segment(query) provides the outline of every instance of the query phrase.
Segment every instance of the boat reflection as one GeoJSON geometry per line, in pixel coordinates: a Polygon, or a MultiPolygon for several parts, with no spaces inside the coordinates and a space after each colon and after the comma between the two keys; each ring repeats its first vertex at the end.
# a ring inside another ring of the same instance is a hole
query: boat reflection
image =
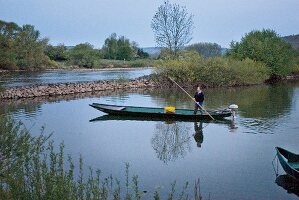
{"type": "Polygon", "coordinates": [[[277,185],[283,188],[289,193],[297,195],[299,198],[299,180],[296,179],[286,174],[282,175],[277,176],[275,181],[277,185]]]}
{"type": "Polygon", "coordinates": [[[170,123],[181,122],[199,122],[208,123],[223,124],[227,124],[232,129],[234,129],[235,125],[232,119],[231,118],[227,119],[226,118],[222,119],[212,120],[208,120],[202,119],[204,120],[192,119],[171,119],[159,118],[155,117],[153,118],[149,116],[129,116],[115,115],[111,115],[107,114],[102,116],[89,120],[90,122],[103,121],[109,120],[132,121],[158,121],[170,123]]]}

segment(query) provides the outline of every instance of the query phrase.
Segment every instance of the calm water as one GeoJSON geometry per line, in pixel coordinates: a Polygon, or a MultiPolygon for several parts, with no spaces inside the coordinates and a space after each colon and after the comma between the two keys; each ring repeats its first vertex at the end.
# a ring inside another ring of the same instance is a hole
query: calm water
{"type": "MultiPolygon", "coordinates": [[[[275,147],[280,146],[295,152],[299,153],[299,82],[272,86],[264,86],[230,89],[209,89],[205,91],[206,97],[205,106],[210,109],[222,108],[234,103],[240,105],[236,121],[229,119],[222,121],[208,123],[151,121],[121,120],[101,120],[89,122],[93,119],[105,115],[87,105],[96,102],[123,105],[130,105],[162,107],[169,105],[173,105],[179,108],[193,108],[193,104],[184,93],[178,90],[161,91],[157,90],[123,91],[101,94],[91,94],[87,96],[73,96],[50,99],[38,99],[1,102],[1,115],[12,115],[15,119],[20,120],[37,136],[40,132],[40,128],[44,125],[47,133],[53,132],[53,139],[57,145],[64,140],[67,153],[78,159],[80,153],[82,154],[86,165],[101,169],[106,176],[112,174],[124,182],[125,161],[130,163],[130,175],[139,174],[140,189],[152,192],[157,189],[166,197],[174,180],[178,181],[177,186],[179,193],[186,180],[193,186],[195,180],[200,178],[200,187],[203,198],[216,200],[221,199],[298,199],[298,197],[275,183],[276,177],[272,164],[275,153],[275,147]]],[[[283,170],[279,166],[279,174],[284,175],[283,170]]],[[[193,195],[193,187],[188,191],[193,195]]]]}
{"type": "Polygon", "coordinates": [[[86,71],[76,71],[78,70],[71,71],[57,70],[41,72],[27,72],[9,73],[5,73],[0,74],[0,85],[3,85],[3,87],[12,87],[29,85],[36,84],[40,84],[63,83],[71,82],[94,81],[102,80],[121,79],[134,79],[146,75],[153,73],[153,68],[139,68],[133,69],[124,69],[118,70],[114,69],[108,70],[86,71]]]}

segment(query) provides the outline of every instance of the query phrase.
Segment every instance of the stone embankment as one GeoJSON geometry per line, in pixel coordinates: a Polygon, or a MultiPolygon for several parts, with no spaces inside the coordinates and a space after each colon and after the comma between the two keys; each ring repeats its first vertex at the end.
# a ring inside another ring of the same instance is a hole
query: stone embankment
{"type": "Polygon", "coordinates": [[[145,78],[140,78],[140,79],[125,81],[116,80],[114,81],[102,81],[92,82],[70,83],[60,83],[56,84],[38,85],[10,88],[6,89],[0,93],[0,99],[13,99],[26,98],[46,96],[51,96],[49,97],[55,96],[73,94],[91,92],[110,90],[124,89],[141,88],[148,88],[155,87],[156,83],[152,81],[145,78]]]}

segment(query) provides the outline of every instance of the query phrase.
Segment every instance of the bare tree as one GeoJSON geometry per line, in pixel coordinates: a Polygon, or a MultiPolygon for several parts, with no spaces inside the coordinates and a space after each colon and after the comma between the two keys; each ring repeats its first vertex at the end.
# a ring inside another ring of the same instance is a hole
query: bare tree
{"type": "Polygon", "coordinates": [[[164,4],[159,6],[157,11],[154,16],[151,23],[151,27],[155,34],[155,38],[158,46],[166,47],[171,50],[175,55],[179,49],[190,42],[192,38],[193,24],[193,15],[191,14],[189,15],[185,7],[183,7],[177,4],[171,4],[168,0],[164,2],[164,4]]]}

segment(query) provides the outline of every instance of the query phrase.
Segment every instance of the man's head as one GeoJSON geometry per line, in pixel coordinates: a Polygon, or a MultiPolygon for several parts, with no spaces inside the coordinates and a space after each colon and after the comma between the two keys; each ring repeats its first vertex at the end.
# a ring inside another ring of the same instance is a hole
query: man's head
{"type": "Polygon", "coordinates": [[[197,91],[201,91],[201,85],[199,84],[196,86],[197,90],[197,91]]]}

